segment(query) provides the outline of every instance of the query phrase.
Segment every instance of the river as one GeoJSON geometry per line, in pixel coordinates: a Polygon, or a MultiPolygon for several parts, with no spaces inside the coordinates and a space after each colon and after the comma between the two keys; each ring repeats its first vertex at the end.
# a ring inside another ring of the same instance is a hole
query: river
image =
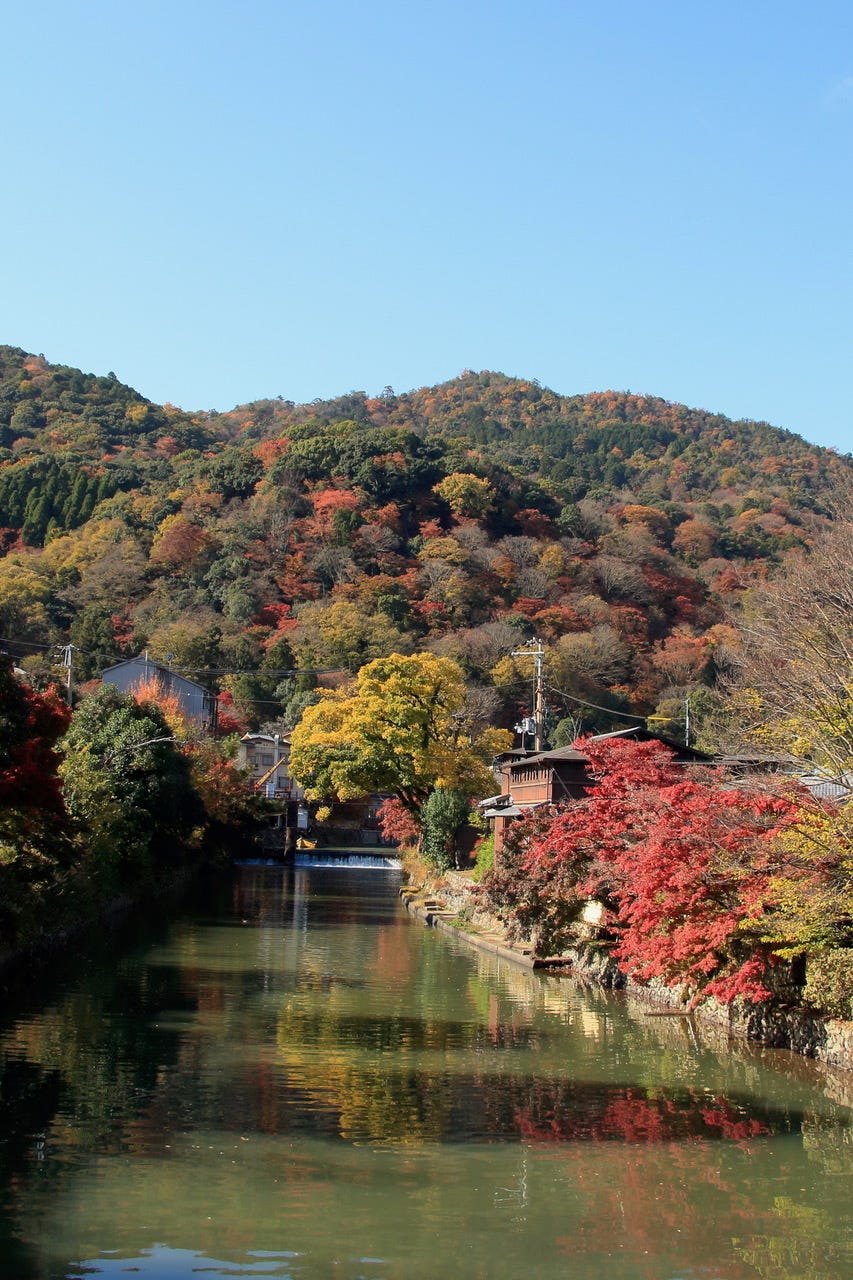
{"type": "Polygon", "coordinates": [[[401,910],[394,871],[244,866],[171,918],[125,939],[112,938],[6,1008],[0,1026],[0,1276],[28,1280],[89,1276],[178,1278],[251,1276],[401,1280],[446,1276],[469,1280],[842,1280],[853,1275],[853,1079],[778,1052],[728,1045],[721,1033],[670,1018],[651,1018],[616,994],[579,989],[568,979],[530,973],[422,926],[401,910]]]}

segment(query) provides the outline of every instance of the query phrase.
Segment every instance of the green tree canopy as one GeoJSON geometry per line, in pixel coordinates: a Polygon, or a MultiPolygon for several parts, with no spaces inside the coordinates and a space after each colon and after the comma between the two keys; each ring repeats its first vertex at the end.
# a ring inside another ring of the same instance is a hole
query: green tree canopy
{"type": "Polygon", "coordinates": [[[84,846],[93,860],[93,874],[119,891],[127,878],[137,882],[154,871],[155,863],[176,855],[178,844],[201,819],[201,803],[191,783],[189,765],[173,740],[173,733],[161,711],[152,703],[141,704],[110,686],[103,686],[79,706],[63,742],[66,758],[62,768],[67,806],[73,818],[82,826],[84,846]]]}

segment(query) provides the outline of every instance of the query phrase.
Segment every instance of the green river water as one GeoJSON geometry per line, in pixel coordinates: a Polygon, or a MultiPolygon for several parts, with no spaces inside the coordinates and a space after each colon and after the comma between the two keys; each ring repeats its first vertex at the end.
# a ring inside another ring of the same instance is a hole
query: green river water
{"type": "Polygon", "coordinates": [[[431,1277],[592,1280],[846,1280],[853,1277],[853,1073],[832,1072],[783,1053],[728,1044],[722,1033],[671,1018],[652,1018],[623,998],[517,968],[420,925],[401,910],[395,871],[246,866],[148,936],[111,940],[5,1010],[0,1027],[0,1276],[26,1280],[91,1276],[172,1278],[254,1276],[403,1280],[431,1277]]]}

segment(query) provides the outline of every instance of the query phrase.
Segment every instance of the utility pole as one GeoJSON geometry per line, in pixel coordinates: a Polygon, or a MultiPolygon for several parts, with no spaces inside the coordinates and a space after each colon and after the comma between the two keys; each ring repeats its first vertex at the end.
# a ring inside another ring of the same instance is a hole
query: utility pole
{"type": "Polygon", "coordinates": [[[66,700],[69,707],[72,706],[72,662],[73,652],[76,647],[69,643],[64,646],[62,650],[61,665],[65,668],[66,674],[66,700]]]}
{"type": "Polygon", "coordinates": [[[685,698],[685,744],[688,748],[690,745],[690,700],[689,696],[685,698]]]}
{"type": "Polygon", "coordinates": [[[536,638],[531,643],[535,647],[511,651],[511,657],[532,656],[535,660],[534,695],[534,750],[539,753],[543,748],[545,708],[544,703],[544,679],[543,675],[544,661],[544,645],[540,639],[536,638]]]}

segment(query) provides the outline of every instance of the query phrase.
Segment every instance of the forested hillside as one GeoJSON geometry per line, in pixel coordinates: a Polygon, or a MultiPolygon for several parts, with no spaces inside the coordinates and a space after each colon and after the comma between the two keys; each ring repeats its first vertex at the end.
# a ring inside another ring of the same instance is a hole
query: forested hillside
{"type": "Polygon", "coordinates": [[[144,649],[224,693],[223,705],[245,723],[298,717],[323,671],[355,671],[371,658],[426,649],[460,661],[488,720],[508,725],[529,706],[529,665],[508,655],[535,635],[545,641],[551,720],[580,715],[587,726],[611,723],[601,707],[623,715],[659,714],[677,734],[687,693],[699,716],[734,637],[728,621],[742,591],[810,539],[827,517],[825,495],[851,463],[764,423],[736,421],[653,398],[613,392],[569,397],[497,373],[468,373],[440,386],[371,399],[360,393],[308,405],[268,399],[222,414],[155,405],[111,376],[96,377],[0,346],[0,633],[5,647],[41,682],[51,678],[59,643],[73,643],[75,677],[85,681],[110,662],[144,649]]]}

